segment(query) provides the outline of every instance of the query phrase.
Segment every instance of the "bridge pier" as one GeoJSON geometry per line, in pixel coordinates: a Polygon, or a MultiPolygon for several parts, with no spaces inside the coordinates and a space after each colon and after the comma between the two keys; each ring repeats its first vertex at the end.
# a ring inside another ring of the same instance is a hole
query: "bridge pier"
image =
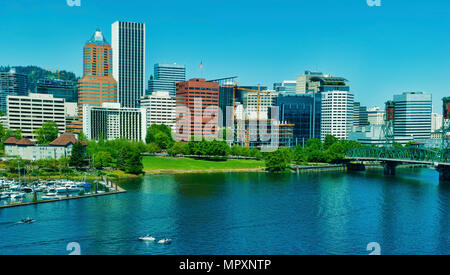
{"type": "Polygon", "coordinates": [[[347,168],[347,171],[365,171],[366,169],[365,164],[361,162],[362,163],[348,163],[346,164],[347,168]]]}
{"type": "Polygon", "coordinates": [[[440,176],[439,177],[440,181],[450,182],[450,166],[448,166],[440,165],[436,168],[439,173],[440,176]]]}
{"type": "Polygon", "coordinates": [[[395,176],[396,174],[396,167],[400,164],[397,162],[386,161],[385,163],[384,161],[384,174],[386,175],[395,176]]]}

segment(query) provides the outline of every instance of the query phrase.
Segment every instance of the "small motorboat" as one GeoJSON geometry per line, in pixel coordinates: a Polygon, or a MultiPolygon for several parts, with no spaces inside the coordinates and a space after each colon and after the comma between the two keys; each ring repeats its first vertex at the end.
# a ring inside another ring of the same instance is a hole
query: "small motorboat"
{"type": "Polygon", "coordinates": [[[20,199],[25,197],[25,194],[23,193],[17,192],[15,192],[11,194],[10,197],[12,199],[20,199]]]}
{"type": "Polygon", "coordinates": [[[36,220],[33,219],[28,217],[28,218],[21,220],[21,223],[24,223],[29,224],[34,222],[36,220]]]}
{"type": "Polygon", "coordinates": [[[20,189],[22,190],[20,191],[26,192],[24,193],[29,193],[33,192],[33,189],[29,187],[24,187],[20,189]]]}
{"type": "Polygon", "coordinates": [[[59,197],[57,192],[55,190],[51,190],[45,194],[46,195],[41,198],[43,200],[52,200],[61,199],[61,197],[59,197]]]}
{"type": "Polygon", "coordinates": [[[159,241],[158,240],[158,244],[169,244],[173,241],[170,239],[163,239],[159,241]]]}
{"type": "Polygon", "coordinates": [[[155,241],[156,239],[153,237],[149,235],[142,237],[139,238],[140,241],[151,242],[155,241]]]}

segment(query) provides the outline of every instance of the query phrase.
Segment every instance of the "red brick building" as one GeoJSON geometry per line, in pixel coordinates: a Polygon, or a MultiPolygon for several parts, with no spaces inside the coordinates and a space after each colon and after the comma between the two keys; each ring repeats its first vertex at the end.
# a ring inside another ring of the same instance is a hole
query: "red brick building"
{"type": "Polygon", "coordinates": [[[192,79],[188,81],[177,83],[176,90],[177,122],[176,130],[177,140],[180,141],[189,141],[192,136],[210,138],[217,137],[219,114],[219,83],[212,82],[208,82],[204,79],[192,79]]]}

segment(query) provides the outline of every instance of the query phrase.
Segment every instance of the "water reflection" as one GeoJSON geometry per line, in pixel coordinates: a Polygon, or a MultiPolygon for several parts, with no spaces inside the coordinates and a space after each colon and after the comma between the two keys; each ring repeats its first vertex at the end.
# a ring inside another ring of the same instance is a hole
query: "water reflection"
{"type": "Polygon", "coordinates": [[[381,171],[370,171],[363,173],[339,173],[285,174],[281,175],[260,173],[161,175],[130,179],[120,185],[129,191],[125,194],[0,210],[0,254],[66,254],[65,246],[69,242],[80,242],[84,254],[368,254],[366,247],[369,242],[380,242],[383,254],[443,254],[449,252],[450,244],[449,235],[450,185],[438,185],[438,174],[432,169],[411,170],[400,169],[396,177],[385,177],[381,171]],[[158,239],[170,237],[174,241],[169,247],[139,242],[137,238],[148,233],[158,239]],[[28,216],[35,218],[37,222],[29,226],[11,226],[12,222],[28,216]],[[35,236],[32,243],[22,236],[35,236]]]}

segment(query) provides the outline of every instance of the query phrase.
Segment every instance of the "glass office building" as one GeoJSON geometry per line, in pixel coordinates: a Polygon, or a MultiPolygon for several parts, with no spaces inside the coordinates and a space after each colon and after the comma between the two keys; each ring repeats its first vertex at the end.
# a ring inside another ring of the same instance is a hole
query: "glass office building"
{"type": "Polygon", "coordinates": [[[400,95],[394,95],[395,108],[394,119],[394,133],[395,137],[410,137],[414,139],[428,139],[431,137],[432,117],[432,95],[421,92],[408,92],[400,95]]]}
{"type": "Polygon", "coordinates": [[[186,69],[184,65],[172,64],[158,64],[160,63],[154,65],[154,77],[149,80],[148,85],[148,94],[152,94],[154,92],[169,92],[169,96],[176,96],[176,83],[185,81],[186,69]]]}
{"type": "Polygon", "coordinates": [[[7,114],[7,96],[11,95],[12,96],[26,96],[28,92],[28,79],[26,75],[17,73],[14,68],[7,72],[0,72],[0,110],[3,114],[7,114]]]}
{"type": "Polygon", "coordinates": [[[61,98],[65,99],[65,102],[77,102],[77,93],[76,84],[72,81],[63,80],[55,79],[41,79],[37,81],[37,93],[42,94],[51,94],[55,98],[61,98]]]}
{"type": "Polygon", "coordinates": [[[302,145],[310,138],[321,138],[321,95],[319,94],[314,95],[310,94],[298,94],[296,95],[280,95],[277,100],[276,104],[279,108],[280,121],[295,125],[293,131],[293,146],[302,145]]]}

